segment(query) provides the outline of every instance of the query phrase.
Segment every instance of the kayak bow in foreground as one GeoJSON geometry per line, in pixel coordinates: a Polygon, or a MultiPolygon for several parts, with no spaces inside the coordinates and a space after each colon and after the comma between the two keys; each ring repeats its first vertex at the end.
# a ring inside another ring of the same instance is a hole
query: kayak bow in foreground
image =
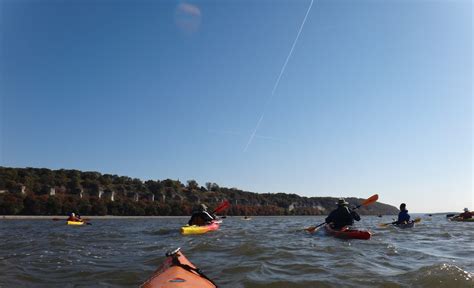
{"type": "Polygon", "coordinates": [[[183,255],[179,248],[166,254],[167,258],[163,263],[153,274],[149,279],[140,286],[144,288],[173,288],[177,287],[182,288],[216,288],[217,286],[213,281],[208,278],[183,255]]]}

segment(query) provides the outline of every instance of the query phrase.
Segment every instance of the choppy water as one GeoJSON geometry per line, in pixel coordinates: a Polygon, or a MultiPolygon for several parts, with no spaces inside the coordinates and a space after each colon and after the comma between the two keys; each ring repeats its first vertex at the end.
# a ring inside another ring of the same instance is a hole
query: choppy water
{"type": "Polygon", "coordinates": [[[364,217],[358,226],[368,228],[375,233],[371,240],[340,240],[325,235],[322,231],[314,235],[307,234],[302,228],[322,221],[322,217],[257,217],[249,221],[243,221],[238,217],[226,218],[219,231],[199,236],[180,236],[179,227],[187,220],[183,218],[163,219],[135,219],[93,220],[91,226],[73,227],[63,223],[44,220],[0,220],[0,287],[135,287],[145,280],[163,260],[165,251],[178,247],[198,266],[221,287],[456,287],[474,287],[474,223],[453,223],[440,216],[423,219],[422,223],[413,229],[377,228],[379,222],[391,222],[391,218],[364,217]]]}

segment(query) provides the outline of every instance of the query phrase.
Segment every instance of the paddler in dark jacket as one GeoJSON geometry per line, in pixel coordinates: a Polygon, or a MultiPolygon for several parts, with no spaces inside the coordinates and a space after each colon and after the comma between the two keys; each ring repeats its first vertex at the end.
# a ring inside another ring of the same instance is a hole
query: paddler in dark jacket
{"type": "Polygon", "coordinates": [[[337,201],[338,208],[332,211],[329,215],[325,220],[325,222],[331,225],[335,229],[340,229],[345,226],[349,226],[354,224],[354,220],[360,221],[360,216],[354,211],[349,209],[348,205],[349,203],[342,198],[337,201]]]}
{"type": "Polygon", "coordinates": [[[193,212],[191,218],[188,222],[189,225],[193,225],[202,226],[209,224],[215,219],[215,216],[212,216],[207,210],[207,206],[204,204],[200,204],[199,208],[193,212]]]}
{"type": "Polygon", "coordinates": [[[455,217],[456,218],[466,219],[470,219],[474,216],[474,212],[469,212],[469,209],[468,208],[464,208],[464,212],[455,217]]]}
{"type": "Polygon", "coordinates": [[[410,214],[409,216],[408,211],[406,208],[406,204],[404,203],[403,202],[400,206],[400,211],[398,215],[398,220],[392,223],[393,224],[408,224],[410,220],[410,214]]]}

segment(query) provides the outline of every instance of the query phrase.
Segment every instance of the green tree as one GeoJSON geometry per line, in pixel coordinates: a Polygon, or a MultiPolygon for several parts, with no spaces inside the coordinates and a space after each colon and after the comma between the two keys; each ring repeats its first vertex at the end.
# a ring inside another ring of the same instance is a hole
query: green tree
{"type": "Polygon", "coordinates": [[[46,213],[49,215],[57,215],[61,214],[62,208],[62,206],[59,200],[55,197],[49,197],[47,201],[46,202],[46,213]]]}
{"type": "Polygon", "coordinates": [[[78,210],[81,215],[88,215],[90,214],[92,209],[92,205],[87,200],[81,199],[78,204],[78,210]]]}
{"type": "Polygon", "coordinates": [[[76,197],[68,196],[64,198],[63,197],[62,206],[62,214],[68,215],[69,214],[73,212],[76,213],[78,213],[78,202],[76,197]]]}
{"type": "Polygon", "coordinates": [[[21,213],[21,212],[24,208],[23,199],[22,201],[21,197],[9,194],[0,198],[0,214],[9,215],[16,215],[21,213]]]}
{"type": "Polygon", "coordinates": [[[108,214],[111,215],[116,215],[118,216],[123,215],[123,203],[119,201],[111,201],[107,204],[108,214]]]}
{"type": "Polygon", "coordinates": [[[197,181],[195,180],[188,180],[187,183],[187,188],[190,190],[195,190],[199,189],[199,185],[197,181]]]}
{"type": "Polygon", "coordinates": [[[91,214],[95,215],[99,215],[102,216],[107,215],[107,206],[104,201],[100,200],[97,200],[90,204],[92,204],[91,214]]]}

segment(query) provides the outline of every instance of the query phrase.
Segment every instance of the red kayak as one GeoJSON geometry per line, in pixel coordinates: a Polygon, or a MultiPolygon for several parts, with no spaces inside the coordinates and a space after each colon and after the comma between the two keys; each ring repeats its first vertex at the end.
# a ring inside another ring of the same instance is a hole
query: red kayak
{"type": "Polygon", "coordinates": [[[144,288],[214,288],[218,287],[195,266],[180,252],[180,248],[166,254],[167,257],[163,264],[159,267],[147,281],[140,286],[144,288]]]}
{"type": "Polygon", "coordinates": [[[329,226],[331,225],[325,225],[325,227],[326,233],[330,235],[338,238],[347,239],[356,239],[367,240],[371,238],[371,234],[369,231],[352,229],[348,226],[346,226],[343,228],[339,230],[334,229],[329,226]]]}

